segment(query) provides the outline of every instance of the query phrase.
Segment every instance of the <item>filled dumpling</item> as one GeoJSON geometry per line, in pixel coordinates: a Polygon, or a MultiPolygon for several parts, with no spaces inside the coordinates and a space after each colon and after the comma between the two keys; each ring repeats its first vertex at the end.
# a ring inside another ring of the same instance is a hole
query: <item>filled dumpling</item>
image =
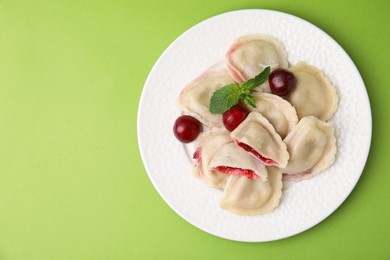
{"type": "Polygon", "coordinates": [[[229,76],[224,63],[219,63],[206,71],[201,75],[186,86],[182,91],[177,101],[179,108],[185,111],[189,114],[197,119],[204,124],[210,127],[219,127],[223,126],[221,115],[211,114],[209,110],[210,99],[214,91],[226,85],[234,83],[234,80],[229,76]]]}
{"type": "Polygon", "coordinates": [[[237,38],[230,47],[226,55],[227,64],[229,73],[236,82],[241,83],[256,76],[268,66],[272,69],[280,68],[287,68],[288,66],[287,54],[282,45],[278,40],[270,36],[258,34],[259,35],[248,35],[237,38]]]}
{"type": "Polygon", "coordinates": [[[266,165],[274,165],[282,168],[286,166],[289,158],[289,155],[287,151],[286,145],[278,134],[268,120],[259,113],[253,110],[247,117],[235,130],[231,132],[231,136],[239,147],[246,151],[266,165]]]}
{"type": "Polygon", "coordinates": [[[267,181],[267,172],[264,164],[238,147],[233,141],[224,145],[214,156],[210,163],[210,168],[219,172],[226,174],[231,174],[241,176],[245,176],[249,179],[260,179],[263,181],[267,181]]]}
{"type": "Polygon", "coordinates": [[[220,207],[239,215],[260,215],[271,211],[278,206],[282,195],[282,175],[280,171],[277,167],[267,167],[268,175],[268,181],[264,182],[260,180],[250,180],[242,176],[231,175],[228,180],[224,192],[224,196],[220,203],[220,207]]]}
{"type": "Polygon", "coordinates": [[[318,69],[303,62],[299,62],[298,64],[290,68],[296,79],[296,85],[285,98],[295,107],[299,118],[302,118],[308,116],[314,116],[325,121],[331,118],[337,108],[338,98],[335,87],[331,83],[327,77],[318,69]]]}
{"type": "Polygon", "coordinates": [[[287,136],[284,140],[287,146],[290,157],[288,164],[282,171],[286,180],[299,180],[309,178],[317,174],[331,166],[335,160],[336,149],[336,141],[333,128],[330,124],[320,120],[312,116],[302,118],[294,129],[287,136]]]}
{"type": "Polygon", "coordinates": [[[233,142],[229,134],[229,132],[222,128],[220,129],[213,129],[208,132],[202,133],[199,136],[195,145],[195,149],[194,158],[196,160],[194,173],[195,177],[200,179],[207,185],[211,187],[218,188],[223,188],[227,180],[228,176],[210,168],[210,163],[215,155],[225,144],[233,142]]]}
{"type": "Polygon", "coordinates": [[[254,110],[260,112],[273,126],[278,134],[283,138],[294,128],[298,121],[298,117],[294,108],[291,104],[282,98],[276,95],[265,93],[254,93],[253,96],[256,102],[256,108],[248,107],[250,110],[254,110]]]}

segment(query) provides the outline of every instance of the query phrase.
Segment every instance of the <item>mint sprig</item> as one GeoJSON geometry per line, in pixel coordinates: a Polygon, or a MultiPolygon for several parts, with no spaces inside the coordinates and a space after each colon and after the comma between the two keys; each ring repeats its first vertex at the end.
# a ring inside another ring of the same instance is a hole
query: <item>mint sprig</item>
{"type": "Polygon", "coordinates": [[[240,84],[230,84],[223,87],[219,89],[214,92],[210,99],[210,112],[213,114],[222,114],[238,103],[240,99],[245,103],[253,107],[257,107],[256,106],[255,100],[252,94],[253,90],[258,86],[264,83],[268,79],[270,72],[270,67],[266,67],[264,70],[255,77],[248,80],[240,84]]]}
{"type": "Polygon", "coordinates": [[[241,98],[240,89],[238,84],[231,84],[223,87],[215,91],[212,96],[210,100],[210,112],[214,114],[221,114],[223,113],[239,102],[240,98],[241,98]]]}

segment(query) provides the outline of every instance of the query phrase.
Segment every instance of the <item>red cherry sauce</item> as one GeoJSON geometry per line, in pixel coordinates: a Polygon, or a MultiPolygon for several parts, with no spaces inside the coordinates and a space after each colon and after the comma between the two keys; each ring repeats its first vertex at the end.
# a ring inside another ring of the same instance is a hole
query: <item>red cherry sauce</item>
{"type": "Polygon", "coordinates": [[[245,176],[249,179],[251,180],[261,178],[257,175],[256,175],[254,171],[252,170],[237,168],[226,166],[216,166],[218,167],[214,167],[213,169],[224,174],[227,174],[241,176],[245,176]]]}
{"type": "Polygon", "coordinates": [[[194,158],[198,164],[200,164],[202,159],[201,156],[201,148],[199,148],[194,152],[193,156],[193,160],[194,158]]]}
{"type": "Polygon", "coordinates": [[[277,163],[273,160],[269,158],[264,157],[251,147],[248,145],[244,143],[240,142],[236,140],[236,144],[240,147],[254,156],[264,163],[265,165],[269,166],[273,165],[277,165],[277,163]]]}

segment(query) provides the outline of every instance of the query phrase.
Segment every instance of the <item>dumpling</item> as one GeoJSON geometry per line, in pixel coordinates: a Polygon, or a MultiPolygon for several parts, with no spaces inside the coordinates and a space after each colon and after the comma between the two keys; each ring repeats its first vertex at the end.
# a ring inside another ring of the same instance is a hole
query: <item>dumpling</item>
{"type": "Polygon", "coordinates": [[[211,187],[218,188],[223,188],[227,180],[228,176],[217,171],[210,169],[210,163],[215,155],[225,144],[233,142],[227,130],[220,128],[214,128],[207,132],[201,133],[198,138],[195,145],[195,152],[193,157],[196,161],[195,165],[194,176],[200,179],[207,185],[211,187]]]}
{"type": "Polygon", "coordinates": [[[220,203],[220,207],[239,215],[260,215],[271,211],[278,206],[282,195],[282,189],[283,185],[282,180],[282,175],[280,171],[277,167],[267,167],[268,173],[268,181],[264,182],[260,180],[250,180],[242,176],[231,175],[228,180],[224,192],[224,196],[220,203]]]}
{"type": "Polygon", "coordinates": [[[249,179],[260,179],[263,181],[267,181],[267,172],[264,164],[238,147],[233,141],[224,145],[214,156],[210,163],[210,169],[226,174],[231,174],[241,176],[245,176],[249,179]]]}
{"type": "Polygon", "coordinates": [[[287,146],[290,157],[288,164],[282,171],[286,180],[298,180],[310,178],[331,166],[335,160],[336,148],[336,140],[333,127],[330,124],[320,120],[312,116],[302,118],[294,129],[287,136],[284,140],[287,146]]]}
{"type": "Polygon", "coordinates": [[[182,91],[177,100],[178,107],[192,116],[196,118],[201,122],[209,127],[222,127],[223,125],[221,115],[211,114],[209,110],[210,99],[214,91],[226,85],[235,83],[233,79],[229,76],[224,63],[220,63],[207,70],[201,75],[186,86],[182,91]]]}
{"type": "Polygon", "coordinates": [[[241,83],[256,76],[268,66],[272,69],[281,68],[287,68],[288,66],[287,54],[282,45],[277,39],[267,35],[257,34],[259,35],[248,35],[237,38],[230,47],[226,55],[227,65],[229,73],[236,82],[241,83]]]}
{"type": "Polygon", "coordinates": [[[286,146],[282,139],[275,130],[273,126],[269,123],[267,119],[257,112],[253,110],[247,117],[236,129],[231,132],[231,136],[237,145],[268,166],[274,165],[282,168],[286,166],[289,156],[286,146]]]}
{"type": "Polygon", "coordinates": [[[292,105],[288,102],[282,98],[276,95],[265,93],[253,93],[253,96],[256,102],[256,108],[248,107],[248,109],[252,110],[257,111],[263,115],[273,126],[278,134],[283,138],[294,128],[298,121],[297,113],[292,105]]]}
{"type": "Polygon", "coordinates": [[[288,100],[295,108],[300,119],[307,116],[315,116],[321,120],[326,121],[330,119],[337,109],[338,99],[335,87],[331,83],[327,77],[320,70],[301,61],[296,65],[290,68],[291,72],[295,75],[296,81],[296,85],[284,99],[288,100]]]}

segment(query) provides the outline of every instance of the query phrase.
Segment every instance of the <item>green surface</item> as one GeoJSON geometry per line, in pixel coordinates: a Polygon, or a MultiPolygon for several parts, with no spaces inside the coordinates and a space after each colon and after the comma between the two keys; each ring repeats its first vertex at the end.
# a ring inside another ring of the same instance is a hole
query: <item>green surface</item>
{"type": "Polygon", "coordinates": [[[108,1],[0,1],[0,259],[237,259],[390,259],[390,202],[389,118],[390,76],[388,65],[390,58],[389,1],[264,1],[247,0],[237,1],[150,1],[108,1]],[[173,40],[190,27],[207,18],[228,11],[247,8],[258,8],[279,10],[298,16],[316,25],[328,33],[349,53],[362,75],[367,87],[373,111],[373,136],[370,156],[361,179],[351,195],[335,213],[314,228],[291,238],[265,243],[239,243],[212,236],[192,226],[170,209],[155,190],[144,169],[138,149],[136,127],[136,118],[139,100],[145,79],[158,57],[173,40]]]}

